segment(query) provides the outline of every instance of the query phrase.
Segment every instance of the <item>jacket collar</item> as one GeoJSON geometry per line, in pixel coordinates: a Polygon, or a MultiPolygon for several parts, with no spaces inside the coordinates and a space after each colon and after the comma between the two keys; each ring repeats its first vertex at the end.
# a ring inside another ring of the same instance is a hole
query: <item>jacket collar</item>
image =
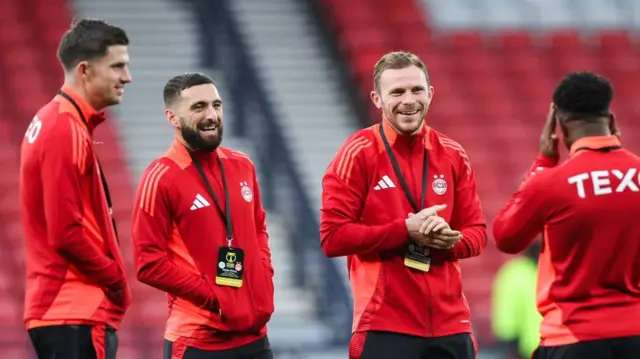
{"type": "Polygon", "coordinates": [[[614,135],[608,136],[600,136],[584,137],[576,141],[571,145],[570,152],[570,156],[576,155],[574,154],[581,149],[590,149],[595,150],[604,148],[609,147],[617,146],[621,146],[621,143],[618,137],[614,135]]]}
{"type": "Polygon", "coordinates": [[[423,122],[421,129],[417,133],[408,135],[401,134],[390,124],[389,120],[383,117],[382,122],[384,134],[389,142],[390,146],[394,147],[398,147],[411,148],[417,143],[422,143],[425,148],[432,149],[428,140],[428,135],[431,129],[423,122]]]}
{"type": "MultiPolygon", "coordinates": [[[[185,146],[180,140],[176,138],[173,142],[171,146],[166,155],[171,157],[175,159],[180,165],[183,169],[188,164],[192,162],[192,159],[188,149],[185,146]]],[[[215,151],[211,152],[205,151],[195,151],[196,158],[203,164],[205,163],[209,164],[214,162],[218,156],[222,159],[227,157],[219,146],[215,151]]]]}
{"type": "MultiPolygon", "coordinates": [[[[77,92],[65,85],[60,90],[69,96],[78,106],[82,114],[87,122],[86,125],[91,133],[100,123],[105,122],[105,112],[96,110],[77,92]]],[[[58,94],[57,97],[67,105],[64,105],[69,112],[73,113],[75,118],[80,122],[82,121],[75,108],[67,99],[58,94]]]]}

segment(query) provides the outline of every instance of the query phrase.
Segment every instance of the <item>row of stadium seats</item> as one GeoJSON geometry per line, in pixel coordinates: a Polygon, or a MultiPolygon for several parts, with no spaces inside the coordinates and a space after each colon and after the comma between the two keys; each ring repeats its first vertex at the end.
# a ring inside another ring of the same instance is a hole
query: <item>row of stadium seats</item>
{"type": "MultiPolygon", "coordinates": [[[[466,148],[476,171],[480,195],[489,222],[516,187],[536,154],[537,136],[547,112],[554,86],[568,71],[591,70],[609,76],[616,88],[614,107],[624,132],[630,137],[640,132],[640,128],[628,121],[640,114],[640,105],[634,98],[634,87],[640,79],[640,56],[637,39],[625,31],[613,30],[584,36],[577,30],[566,30],[537,34],[520,29],[484,34],[480,31],[464,30],[441,34],[430,29],[427,15],[421,5],[413,0],[371,2],[364,0],[320,0],[325,16],[333,31],[337,48],[348,63],[354,80],[366,102],[373,85],[373,67],[382,54],[396,50],[406,50],[418,54],[425,62],[429,70],[430,80],[435,88],[435,96],[427,117],[428,123],[458,141],[466,148]]],[[[501,255],[490,242],[483,256],[463,262],[465,291],[471,306],[477,331],[481,340],[490,341],[490,296],[494,273],[506,257],[501,255]]],[[[379,111],[371,105],[370,110],[372,122],[380,121],[379,111]]]]}

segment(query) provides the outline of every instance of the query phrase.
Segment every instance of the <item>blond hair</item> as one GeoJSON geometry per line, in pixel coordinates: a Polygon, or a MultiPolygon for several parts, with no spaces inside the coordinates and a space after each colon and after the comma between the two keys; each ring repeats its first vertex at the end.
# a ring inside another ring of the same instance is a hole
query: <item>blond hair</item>
{"type": "Polygon", "coordinates": [[[394,69],[401,69],[413,66],[417,67],[424,72],[428,84],[429,81],[429,75],[426,66],[418,56],[412,53],[403,51],[398,51],[396,52],[391,52],[384,55],[375,65],[373,75],[373,83],[375,92],[379,94],[380,92],[380,77],[385,70],[394,69]]]}

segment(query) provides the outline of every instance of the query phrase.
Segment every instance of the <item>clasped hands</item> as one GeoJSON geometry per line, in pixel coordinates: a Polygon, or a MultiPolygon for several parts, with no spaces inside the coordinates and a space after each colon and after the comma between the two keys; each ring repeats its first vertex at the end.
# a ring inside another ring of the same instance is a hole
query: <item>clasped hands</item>
{"type": "Polygon", "coordinates": [[[458,231],[451,229],[449,225],[443,218],[438,216],[437,212],[445,209],[447,205],[437,205],[424,209],[416,214],[410,213],[405,221],[410,238],[417,243],[423,245],[433,248],[444,250],[450,249],[462,239],[462,234],[458,231]]]}

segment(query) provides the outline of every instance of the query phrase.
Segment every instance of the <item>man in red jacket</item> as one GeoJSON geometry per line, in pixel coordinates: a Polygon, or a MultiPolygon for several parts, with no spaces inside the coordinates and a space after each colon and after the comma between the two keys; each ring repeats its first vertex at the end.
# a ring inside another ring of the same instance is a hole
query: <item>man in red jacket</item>
{"type": "Polygon", "coordinates": [[[262,206],[255,168],[251,160],[243,153],[219,146],[222,140],[223,124],[222,101],[211,78],[199,73],[188,73],[171,78],[164,88],[165,114],[175,133],[175,140],[166,154],[150,164],[143,175],[135,200],[133,226],[135,263],[139,280],[167,293],[170,313],[165,333],[164,359],[272,359],[266,325],[274,310],[273,270],[266,227],[266,215],[262,206]]]}
{"type": "Polygon", "coordinates": [[[24,231],[27,268],[27,278],[24,320],[39,359],[68,358],[115,358],[117,347],[116,332],[130,302],[130,294],[119,249],[107,183],[93,148],[92,133],[104,119],[103,109],[121,102],[124,86],[132,80],[128,68],[129,57],[127,53],[128,37],[122,29],[97,20],[80,20],[62,38],[57,54],[65,71],[65,83],[54,99],[39,110],[26,131],[21,148],[20,189],[20,204],[24,231]]]}
{"type": "Polygon", "coordinates": [[[476,357],[468,305],[462,293],[459,260],[480,255],[486,244],[486,228],[469,159],[460,145],[426,125],[424,119],[433,96],[425,65],[417,56],[404,52],[392,52],[381,58],[374,68],[374,90],[371,97],[376,106],[382,110],[382,120],[380,124],[358,131],[347,140],[329,166],[324,177],[320,229],[322,249],[328,257],[347,256],[354,301],[353,334],[350,347],[350,358],[374,359],[379,358],[449,358],[470,359],[476,357]]]}
{"type": "Polygon", "coordinates": [[[640,234],[640,181],[639,176],[640,158],[621,147],[618,132],[610,106],[614,92],[609,81],[593,73],[571,73],[561,81],[553,95],[553,103],[541,137],[541,152],[523,183],[494,221],[493,232],[498,249],[508,253],[516,253],[525,249],[538,233],[543,232],[543,247],[539,260],[538,293],[538,309],[543,317],[540,346],[534,357],[538,359],[575,358],[630,359],[640,358],[640,234]],[[557,145],[556,124],[560,125],[565,144],[569,150],[569,158],[560,165],[557,145]]]}

